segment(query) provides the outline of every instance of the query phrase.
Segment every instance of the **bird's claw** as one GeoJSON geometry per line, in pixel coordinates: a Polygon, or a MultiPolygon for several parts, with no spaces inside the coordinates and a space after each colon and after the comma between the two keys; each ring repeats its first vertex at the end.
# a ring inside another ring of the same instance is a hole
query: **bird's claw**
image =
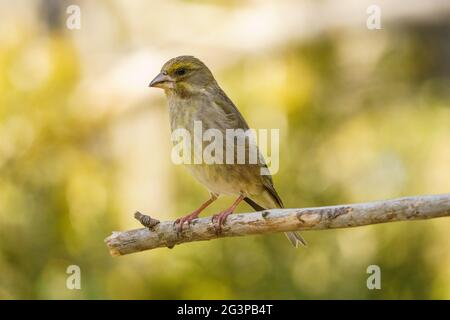
{"type": "Polygon", "coordinates": [[[228,216],[233,213],[231,210],[226,210],[212,216],[212,219],[211,219],[217,231],[219,232],[222,230],[222,226],[223,226],[228,216]]]}
{"type": "Polygon", "coordinates": [[[181,233],[183,229],[183,225],[187,222],[188,226],[190,226],[192,221],[198,217],[198,215],[197,211],[186,216],[179,218],[174,221],[173,226],[176,227],[177,231],[177,233],[181,233]]]}

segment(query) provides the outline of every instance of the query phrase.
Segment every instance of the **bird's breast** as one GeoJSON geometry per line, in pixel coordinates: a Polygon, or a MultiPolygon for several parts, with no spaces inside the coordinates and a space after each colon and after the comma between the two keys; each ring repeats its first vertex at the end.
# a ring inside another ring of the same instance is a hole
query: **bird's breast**
{"type": "MultiPolygon", "coordinates": [[[[225,164],[225,158],[223,158],[223,164],[208,164],[203,161],[200,163],[195,163],[196,156],[202,155],[204,150],[210,145],[211,141],[205,140],[203,135],[206,129],[216,129],[224,133],[226,129],[232,128],[227,117],[220,108],[206,97],[192,99],[169,99],[169,105],[170,121],[172,132],[172,140],[175,146],[181,141],[173,139],[175,130],[180,129],[185,130],[189,135],[191,159],[191,163],[185,165],[192,175],[212,192],[219,194],[244,194],[248,195],[262,193],[262,186],[259,165],[239,164],[225,164]]],[[[222,140],[222,154],[225,155],[229,152],[227,144],[222,140]]],[[[232,153],[236,153],[236,148],[232,147],[232,153]]]]}

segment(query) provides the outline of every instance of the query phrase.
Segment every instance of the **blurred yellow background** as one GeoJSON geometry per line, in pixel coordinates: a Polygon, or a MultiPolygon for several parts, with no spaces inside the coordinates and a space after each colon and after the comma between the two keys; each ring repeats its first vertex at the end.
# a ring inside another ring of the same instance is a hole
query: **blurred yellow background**
{"type": "MultiPolygon", "coordinates": [[[[207,191],[180,166],[172,165],[169,121],[163,92],[146,87],[165,61],[177,55],[192,54],[204,61],[253,128],[281,128],[280,170],[273,180],[287,207],[317,206],[391,198],[409,195],[450,193],[450,3],[446,1],[378,1],[382,16],[381,30],[368,30],[366,25],[368,1],[254,1],[142,1],[60,1],[0,0],[0,299],[204,299],[277,299],[348,298],[361,299],[422,298],[450,299],[450,221],[446,219],[388,224],[329,231],[303,232],[310,247],[294,251],[282,235],[231,238],[178,246],[173,249],[160,249],[112,259],[103,241],[112,231],[140,227],[131,216],[136,209],[166,221],[190,212],[208,197],[207,191]],[[81,269],[81,290],[66,289],[66,267],[77,264],[81,269]],[[382,278],[382,290],[367,290],[367,266],[380,265],[382,278]],[[67,7],[73,3],[81,8],[81,29],[66,28],[67,7]]],[[[211,215],[231,203],[232,198],[223,198],[205,213],[211,215]]],[[[252,209],[243,203],[238,210],[246,213],[252,209]]]]}

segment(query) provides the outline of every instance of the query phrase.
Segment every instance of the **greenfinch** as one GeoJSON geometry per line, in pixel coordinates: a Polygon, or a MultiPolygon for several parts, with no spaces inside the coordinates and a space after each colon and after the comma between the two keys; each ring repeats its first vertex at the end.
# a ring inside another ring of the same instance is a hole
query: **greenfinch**
{"type": "MultiPolygon", "coordinates": [[[[192,56],[180,56],[167,61],[162,67],[161,71],[151,82],[149,86],[163,89],[168,102],[171,130],[183,129],[192,134],[192,142],[195,135],[195,123],[201,123],[203,130],[214,129],[226,136],[229,129],[246,131],[250,128],[235,105],[220,87],[208,67],[198,59],[192,56]]],[[[186,164],[186,166],[196,179],[208,189],[211,197],[195,211],[175,221],[180,232],[185,223],[189,224],[198,217],[201,212],[221,195],[230,195],[238,197],[230,207],[213,216],[212,220],[220,230],[228,215],[232,214],[240,202],[244,200],[257,211],[274,208],[284,208],[283,203],[275,188],[270,174],[261,174],[261,169],[267,167],[258,149],[257,151],[260,161],[253,163],[246,159],[244,163],[231,163],[227,162],[211,163],[199,162],[186,164]]],[[[300,244],[306,245],[305,241],[298,232],[287,232],[286,235],[295,248],[300,244]]],[[[237,148],[223,143],[222,153],[231,152],[236,156],[237,148]]],[[[248,151],[252,147],[250,139],[245,139],[245,150],[248,151]]],[[[202,140],[200,147],[206,147],[207,142],[202,140]]],[[[194,155],[196,148],[188,150],[194,155]]]]}

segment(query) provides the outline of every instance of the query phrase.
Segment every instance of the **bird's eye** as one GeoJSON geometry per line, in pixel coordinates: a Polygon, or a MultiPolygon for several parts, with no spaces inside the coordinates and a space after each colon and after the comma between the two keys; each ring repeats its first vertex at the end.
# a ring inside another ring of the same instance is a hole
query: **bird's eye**
{"type": "Polygon", "coordinates": [[[186,74],[186,69],[184,68],[181,68],[177,69],[175,73],[177,74],[175,75],[181,76],[185,74],[186,74]]]}

